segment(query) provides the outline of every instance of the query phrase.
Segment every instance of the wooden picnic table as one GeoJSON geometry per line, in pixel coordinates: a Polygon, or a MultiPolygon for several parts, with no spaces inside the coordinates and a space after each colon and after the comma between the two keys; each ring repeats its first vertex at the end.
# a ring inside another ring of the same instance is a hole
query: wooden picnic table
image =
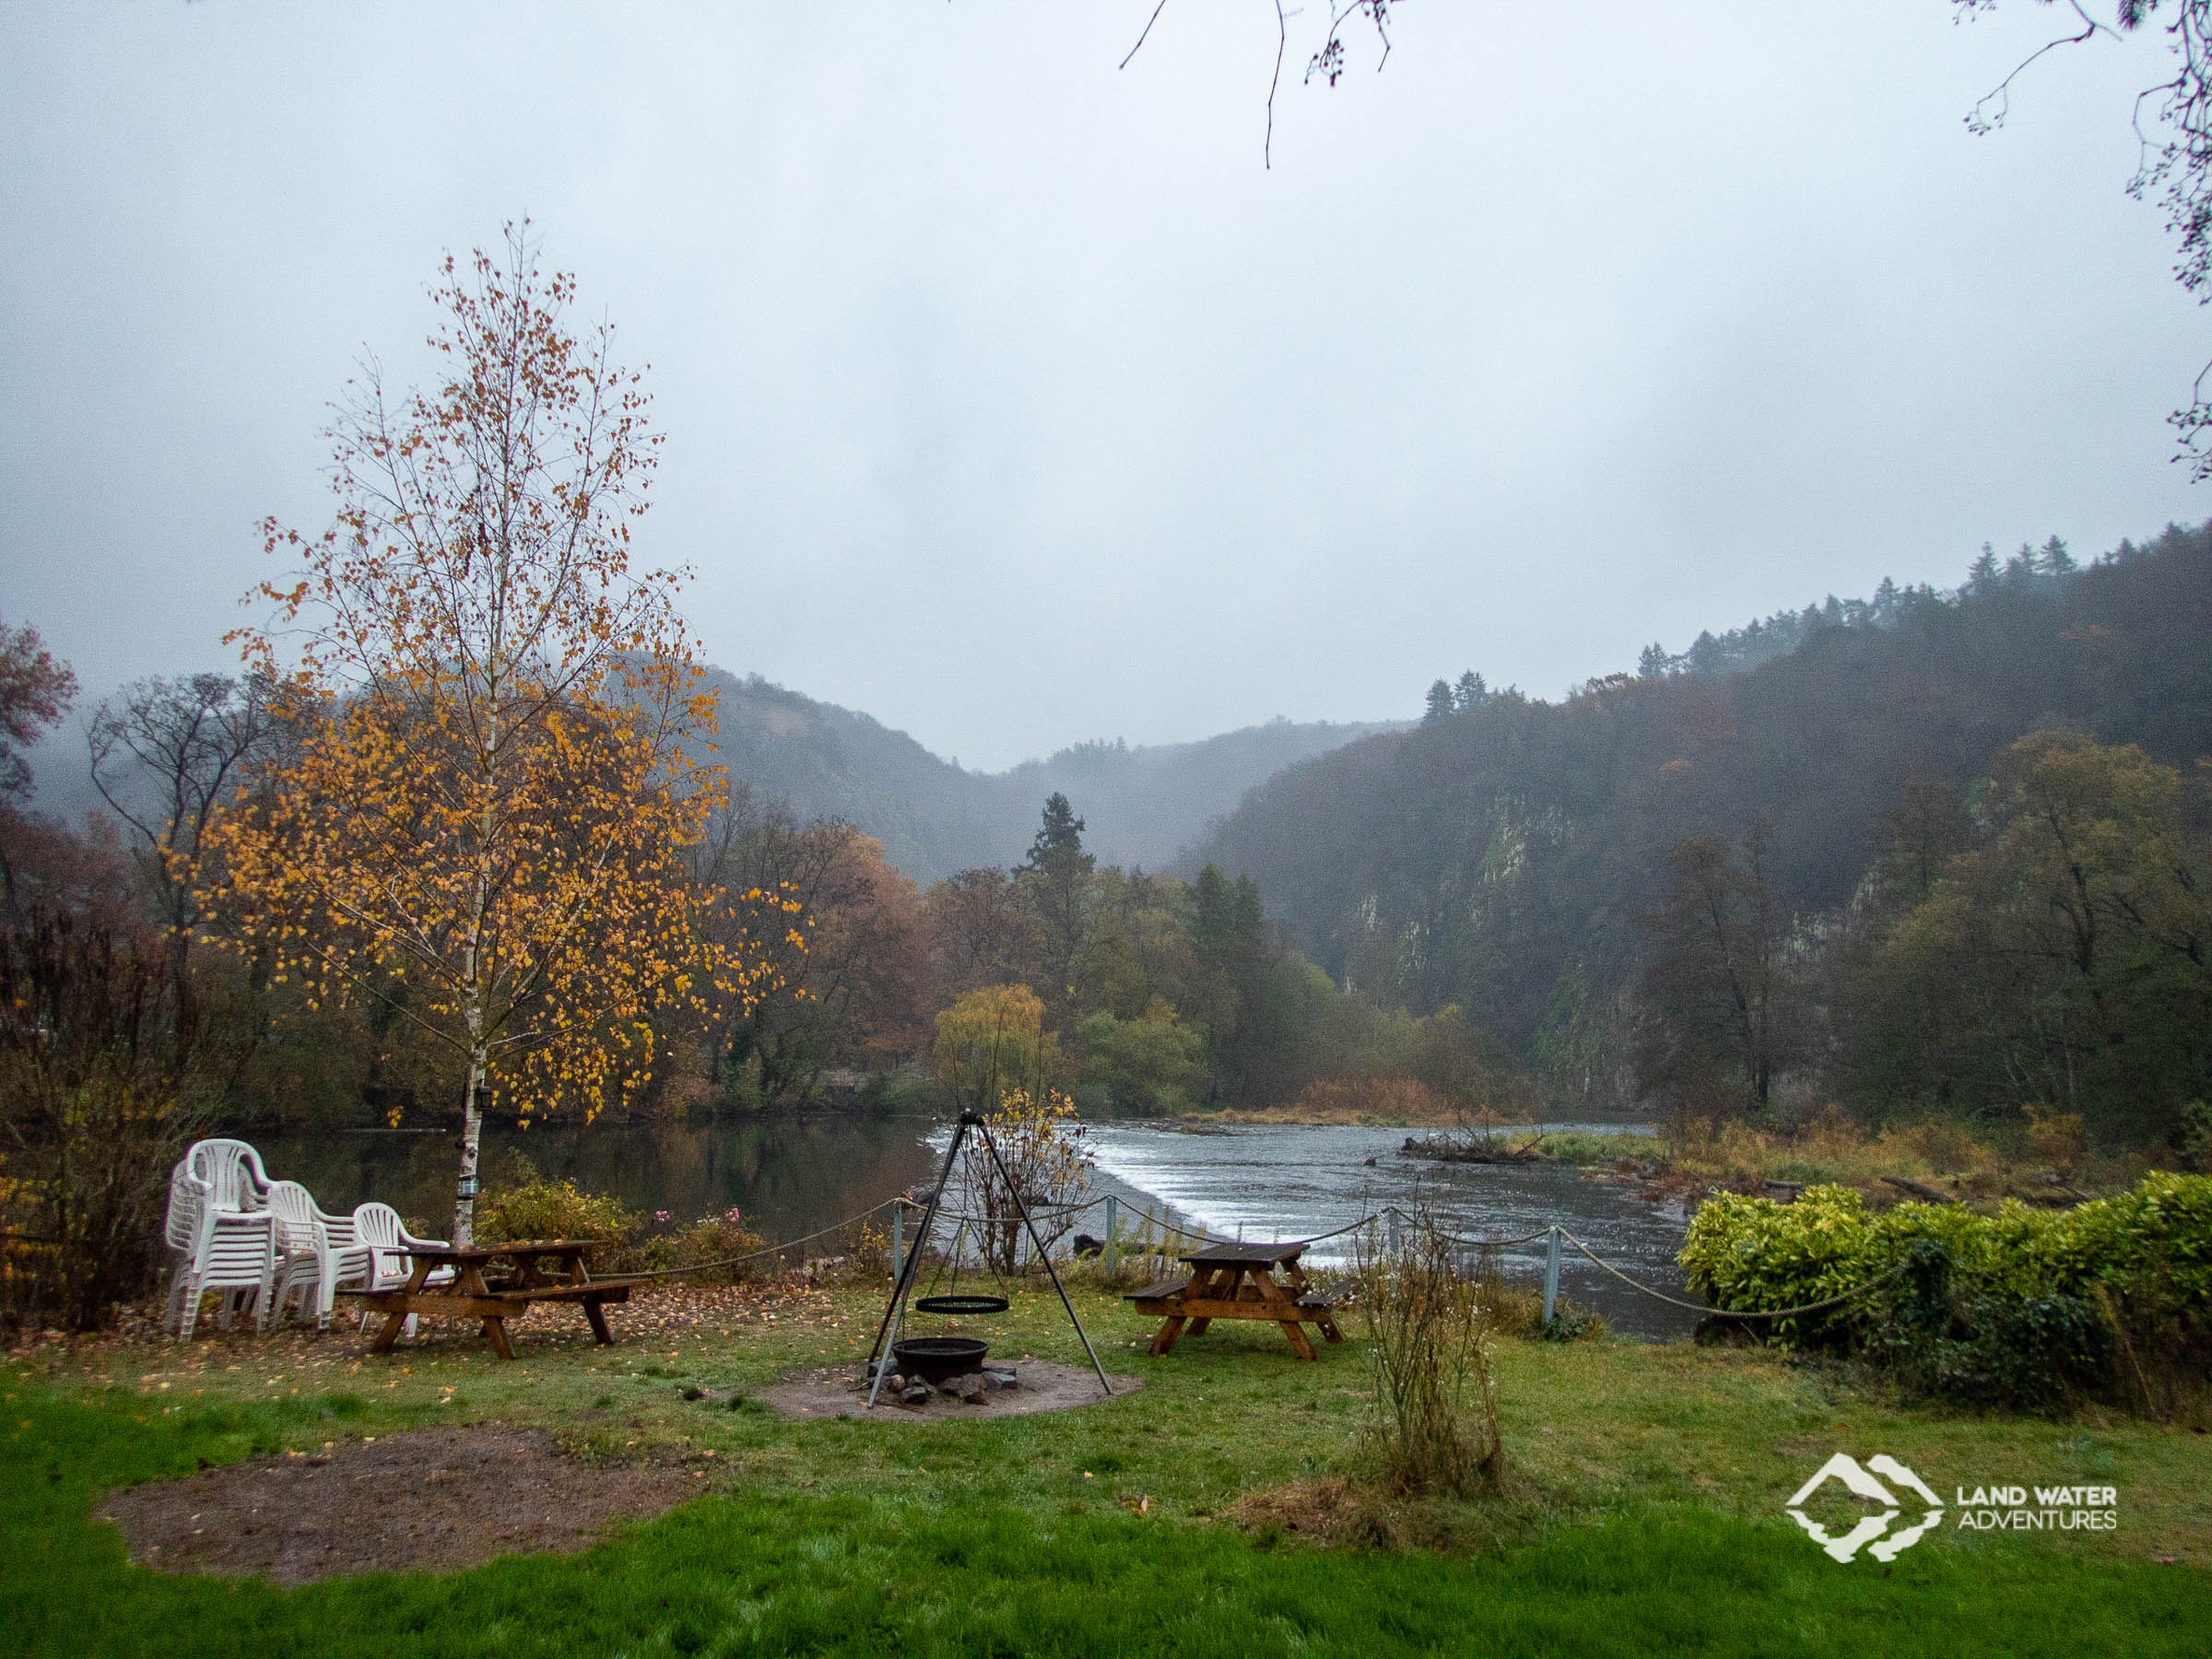
{"type": "Polygon", "coordinates": [[[502,1359],[515,1359],[504,1323],[537,1301],[566,1301],[580,1304],[598,1345],[614,1341],[602,1307],[607,1302],[627,1302],[633,1279],[591,1280],[584,1265],[585,1253],[597,1247],[598,1241],[530,1240],[465,1247],[414,1247],[403,1252],[414,1260],[409,1280],[404,1288],[358,1293],[370,1309],[386,1315],[371,1351],[389,1352],[410,1314],[480,1318],[484,1335],[502,1359]],[[430,1274],[443,1265],[453,1268],[453,1284],[433,1289],[425,1285],[430,1274]],[[512,1274],[494,1282],[485,1278],[486,1265],[504,1262],[512,1274]],[[547,1260],[565,1265],[560,1277],[547,1277],[540,1268],[547,1260]]]}
{"type": "Polygon", "coordinates": [[[1311,1361],[1319,1358],[1301,1324],[1314,1324],[1328,1342],[1343,1340],[1332,1316],[1330,1299],[1309,1288],[1299,1263],[1304,1242],[1273,1243],[1214,1244],[1180,1257],[1192,1269],[1185,1277],[1164,1279],[1125,1295],[1140,1312],[1163,1314],[1164,1320],[1148,1350],[1155,1358],[1168,1353],[1185,1330],[1199,1336],[1215,1318],[1262,1320],[1277,1323],[1300,1357],[1311,1361]]]}

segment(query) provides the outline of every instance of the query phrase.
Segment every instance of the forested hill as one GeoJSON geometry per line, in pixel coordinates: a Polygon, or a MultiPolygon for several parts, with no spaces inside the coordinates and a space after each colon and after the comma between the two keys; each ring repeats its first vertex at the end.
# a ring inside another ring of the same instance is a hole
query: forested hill
{"type": "Polygon", "coordinates": [[[714,670],[711,680],[720,694],[720,759],[758,801],[782,801],[799,819],[840,818],[881,841],[891,863],[924,886],[967,867],[1018,863],[1030,846],[1045,797],[1063,792],[1087,822],[1086,844],[1105,863],[1159,867],[1198,841],[1248,791],[1282,769],[1358,738],[1399,728],[1389,724],[1274,722],[1186,744],[1131,747],[1120,742],[1081,744],[996,775],[963,770],[865,714],[824,703],[754,677],[743,679],[714,670]]]}
{"type": "Polygon", "coordinates": [[[1273,915],[1331,975],[1418,1012],[1453,1003],[1540,1062],[1588,1045],[1592,1023],[1636,977],[1647,947],[1645,920],[1665,899],[1670,850],[1688,837],[1740,838],[1762,816],[1771,833],[1760,851],[1776,898],[1803,919],[1849,901],[1908,780],[1972,785],[2008,743],[2034,729],[2067,725],[2104,743],[2138,743],[2154,759],[2183,768],[2212,751],[2212,524],[2119,549],[2079,570],[2057,545],[2002,566],[1985,552],[1956,593],[1885,588],[1875,602],[1810,610],[1705,641],[1681,656],[1648,650],[1641,672],[1594,681],[1559,703],[1438,687],[1418,729],[1365,739],[1292,768],[1247,797],[1194,857],[1255,878],[1273,915]],[[1777,632],[1793,631],[1790,649],[1767,656],[1777,632]]]}

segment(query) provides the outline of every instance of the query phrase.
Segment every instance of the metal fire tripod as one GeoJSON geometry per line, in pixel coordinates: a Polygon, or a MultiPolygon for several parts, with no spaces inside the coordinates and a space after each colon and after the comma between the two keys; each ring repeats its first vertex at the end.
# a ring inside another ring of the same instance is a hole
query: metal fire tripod
{"type": "Polygon", "coordinates": [[[982,1116],[971,1112],[960,1116],[918,1232],[903,1261],[892,1294],[868,1355],[873,1372],[866,1407],[873,1408],[888,1369],[888,1359],[918,1268],[965,1138],[971,1130],[979,1134],[1027,1231],[1097,1372],[1103,1393],[1111,1398],[1112,1390],[1018,1190],[1006,1169],[982,1116]]]}

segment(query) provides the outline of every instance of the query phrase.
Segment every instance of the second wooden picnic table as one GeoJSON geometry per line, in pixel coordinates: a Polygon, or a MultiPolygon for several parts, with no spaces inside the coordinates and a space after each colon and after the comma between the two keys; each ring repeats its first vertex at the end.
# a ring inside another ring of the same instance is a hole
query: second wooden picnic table
{"type": "Polygon", "coordinates": [[[1168,1353],[1182,1335],[1200,1335],[1215,1318],[1265,1320],[1277,1324],[1300,1357],[1311,1361],[1319,1356],[1300,1326],[1314,1324],[1328,1342],[1343,1340],[1332,1316],[1330,1300],[1309,1288],[1298,1261],[1305,1246],[1303,1242],[1213,1244],[1179,1257],[1192,1271],[1184,1277],[1164,1279],[1126,1295],[1140,1312],[1164,1314],[1164,1321],[1148,1349],[1154,1358],[1168,1353]]]}
{"type": "Polygon", "coordinates": [[[406,1251],[414,1265],[405,1288],[360,1293],[369,1308],[386,1316],[371,1347],[376,1352],[389,1352],[409,1315],[480,1318],[484,1336],[503,1359],[515,1359],[504,1323],[537,1301],[568,1301],[580,1304],[598,1345],[614,1341],[602,1306],[627,1301],[632,1280],[591,1280],[583,1257],[598,1245],[596,1241],[530,1240],[465,1247],[418,1247],[406,1251]],[[453,1284],[434,1289],[427,1287],[428,1277],[443,1265],[453,1269],[453,1284]],[[504,1262],[512,1268],[511,1276],[493,1283],[485,1278],[486,1265],[504,1262]],[[564,1265],[560,1277],[547,1277],[540,1268],[547,1260],[564,1265]]]}

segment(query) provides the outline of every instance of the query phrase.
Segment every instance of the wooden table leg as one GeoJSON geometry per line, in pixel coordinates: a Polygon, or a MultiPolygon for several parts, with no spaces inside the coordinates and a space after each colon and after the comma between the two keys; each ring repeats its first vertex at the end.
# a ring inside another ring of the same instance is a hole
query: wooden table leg
{"type": "MultiPolygon", "coordinates": [[[[386,1353],[391,1351],[408,1317],[403,1310],[388,1315],[371,1345],[371,1352],[386,1353]]],[[[431,1264],[428,1258],[418,1257],[413,1260],[406,1292],[410,1297],[421,1290],[431,1270],[431,1264]]]]}
{"type": "Polygon", "coordinates": [[[1281,1314],[1277,1323],[1300,1358],[1307,1360],[1317,1360],[1318,1355],[1303,1331],[1294,1298],[1285,1294],[1284,1288],[1275,1280],[1270,1270],[1263,1266],[1253,1269],[1253,1283],[1259,1292],[1259,1300],[1281,1314]]]}
{"type": "MultiPolygon", "coordinates": [[[[482,1335],[502,1359],[512,1361],[516,1356],[506,1333],[503,1316],[487,1314],[481,1317],[482,1335]]],[[[479,1265],[474,1262],[463,1262],[456,1277],[456,1288],[465,1295],[487,1298],[489,1294],[479,1265]]]]}
{"type": "MultiPolygon", "coordinates": [[[[1202,1268],[1194,1275],[1191,1285],[1184,1293],[1188,1297],[1234,1300],[1239,1270],[1232,1267],[1217,1272],[1202,1268]]],[[[1189,1320],[1188,1334],[1194,1336],[1203,1335],[1211,1324],[1211,1317],[1199,1317],[1189,1320]]]]}
{"type": "MultiPolygon", "coordinates": [[[[1184,1296],[1213,1296],[1221,1283],[1221,1275],[1200,1266],[1190,1278],[1190,1289],[1185,1289],[1184,1296]]],[[[1209,1318],[1194,1318],[1188,1328],[1193,1336],[1206,1336],[1206,1327],[1213,1324],[1209,1318]]]]}
{"type": "Polygon", "coordinates": [[[614,1340],[603,1310],[601,1300],[596,1295],[582,1299],[583,1311],[593,1331],[595,1342],[600,1345],[611,1345],[614,1340]]]}
{"type": "Polygon", "coordinates": [[[1188,1321],[1181,1315],[1171,1315],[1166,1319],[1153,1339],[1148,1350],[1151,1357],[1162,1357],[1170,1351],[1188,1321]]]}

